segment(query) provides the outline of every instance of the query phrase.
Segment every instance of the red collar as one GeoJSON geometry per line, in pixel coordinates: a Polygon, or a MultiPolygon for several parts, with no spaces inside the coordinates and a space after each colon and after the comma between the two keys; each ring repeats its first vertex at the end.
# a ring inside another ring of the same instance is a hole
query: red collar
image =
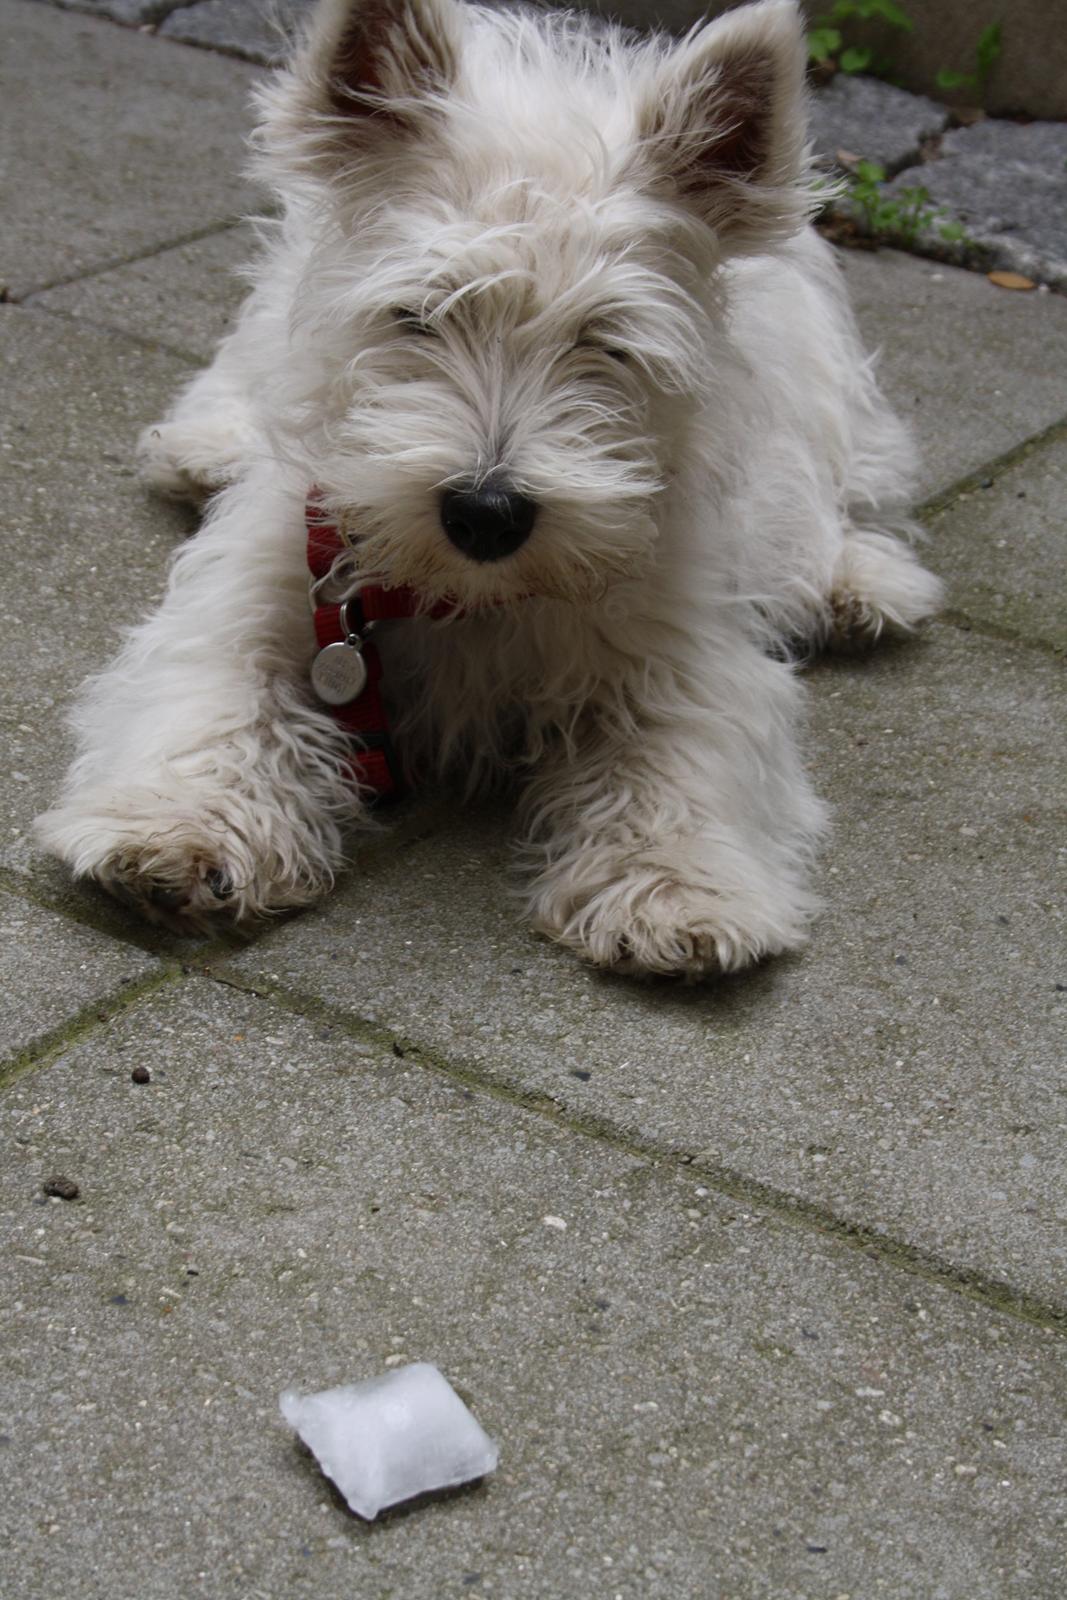
{"type": "Polygon", "coordinates": [[[313,583],[312,600],[315,632],[319,651],[312,665],[312,689],[359,749],[350,760],[354,779],[376,799],[396,798],[404,788],[403,772],[392,745],[382,689],[382,663],[371,633],[375,623],[423,615],[437,618],[456,614],[456,607],[446,601],[427,609],[407,587],[386,588],[373,584],[362,585],[344,603],[315,603],[315,585],[330,576],[335,560],[347,546],[339,527],[321,508],[321,493],[313,486],[306,501],[307,561],[313,583]]]}

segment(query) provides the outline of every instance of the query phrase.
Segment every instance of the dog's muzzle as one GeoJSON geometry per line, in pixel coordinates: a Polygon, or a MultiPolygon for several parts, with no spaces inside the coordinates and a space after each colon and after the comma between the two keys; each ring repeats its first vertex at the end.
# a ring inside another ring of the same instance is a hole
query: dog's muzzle
{"type": "Polygon", "coordinates": [[[538,504],[524,496],[487,482],[478,487],[446,490],[441,497],[440,516],[442,527],[449,540],[461,553],[478,562],[497,561],[513,553],[530,537],[538,512],[538,504]]]}

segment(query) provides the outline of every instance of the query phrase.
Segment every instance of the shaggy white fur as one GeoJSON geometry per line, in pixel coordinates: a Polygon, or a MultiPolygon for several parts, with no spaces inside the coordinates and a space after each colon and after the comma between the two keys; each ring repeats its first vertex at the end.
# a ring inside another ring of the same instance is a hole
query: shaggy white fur
{"type": "Polygon", "coordinates": [[[909,628],[938,606],[939,585],[902,541],[912,453],[858,343],[832,257],[809,227],[800,17],[791,0],[764,0],[699,29],[682,42],[640,39],[566,15],[483,9],[446,0],[323,0],[292,64],[260,90],[259,166],[283,200],[282,220],[266,226],[253,290],[236,331],[139,447],[145,480],[165,494],[215,494],[202,532],[176,558],[165,602],[86,691],[72,719],[81,747],[58,806],[39,821],[39,836],[79,874],[195,919],[222,908],[247,916],[306,901],[326,889],[343,860],[343,827],[367,814],[347,772],[345,740],[311,694],[303,503],[315,483],[352,535],[343,574],[460,601],[462,620],[395,622],[380,633],[401,750],[413,772],[459,771],[469,785],[520,770],[528,912],[537,926],[594,962],[644,973],[709,974],[800,945],[817,904],[808,879],[825,818],[796,751],[798,687],[786,657],[845,631],[909,628]],[[488,488],[535,508],[532,532],[505,555],[463,552],[447,522],[441,495],[488,488]]]}

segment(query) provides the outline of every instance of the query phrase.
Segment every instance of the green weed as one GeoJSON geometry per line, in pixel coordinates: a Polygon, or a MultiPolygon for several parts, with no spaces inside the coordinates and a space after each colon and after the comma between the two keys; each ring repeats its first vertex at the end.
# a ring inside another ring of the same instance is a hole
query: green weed
{"type": "Polygon", "coordinates": [[[1001,23],[992,24],[983,31],[977,43],[975,71],[969,74],[946,69],[939,71],[936,78],[937,85],[942,89],[951,90],[962,87],[975,88],[979,101],[983,98],[988,76],[1001,55],[1002,34],[1001,23]]]}
{"type": "Polygon", "coordinates": [[[871,48],[860,44],[846,44],[842,24],[848,32],[858,22],[878,20],[905,32],[912,32],[914,25],[912,18],[893,0],[837,0],[827,14],[816,19],[816,25],[807,35],[808,57],[818,65],[832,64],[845,74],[855,74],[870,70],[877,73],[885,70],[888,64],[879,60],[871,48]]]}
{"type": "Polygon", "coordinates": [[[921,186],[910,187],[892,193],[885,188],[886,172],[880,164],[860,160],[852,173],[845,192],[856,224],[861,232],[872,237],[883,238],[913,247],[919,235],[937,223],[938,236],[947,242],[962,240],[966,237],[962,224],[953,220],[940,222],[947,214],[944,208],[933,206],[928,190],[921,186]]]}

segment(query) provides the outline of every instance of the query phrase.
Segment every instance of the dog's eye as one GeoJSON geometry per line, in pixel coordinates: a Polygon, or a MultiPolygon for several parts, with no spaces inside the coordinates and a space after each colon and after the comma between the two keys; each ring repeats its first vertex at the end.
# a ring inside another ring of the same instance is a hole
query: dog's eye
{"type": "Polygon", "coordinates": [[[609,345],[594,337],[580,338],[576,347],[580,349],[594,351],[620,363],[625,363],[629,361],[629,351],[609,345]]]}
{"type": "Polygon", "coordinates": [[[432,337],[438,337],[438,330],[427,322],[420,312],[409,308],[399,307],[393,309],[390,314],[393,321],[397,324],[412,331],[432,337]]]}

